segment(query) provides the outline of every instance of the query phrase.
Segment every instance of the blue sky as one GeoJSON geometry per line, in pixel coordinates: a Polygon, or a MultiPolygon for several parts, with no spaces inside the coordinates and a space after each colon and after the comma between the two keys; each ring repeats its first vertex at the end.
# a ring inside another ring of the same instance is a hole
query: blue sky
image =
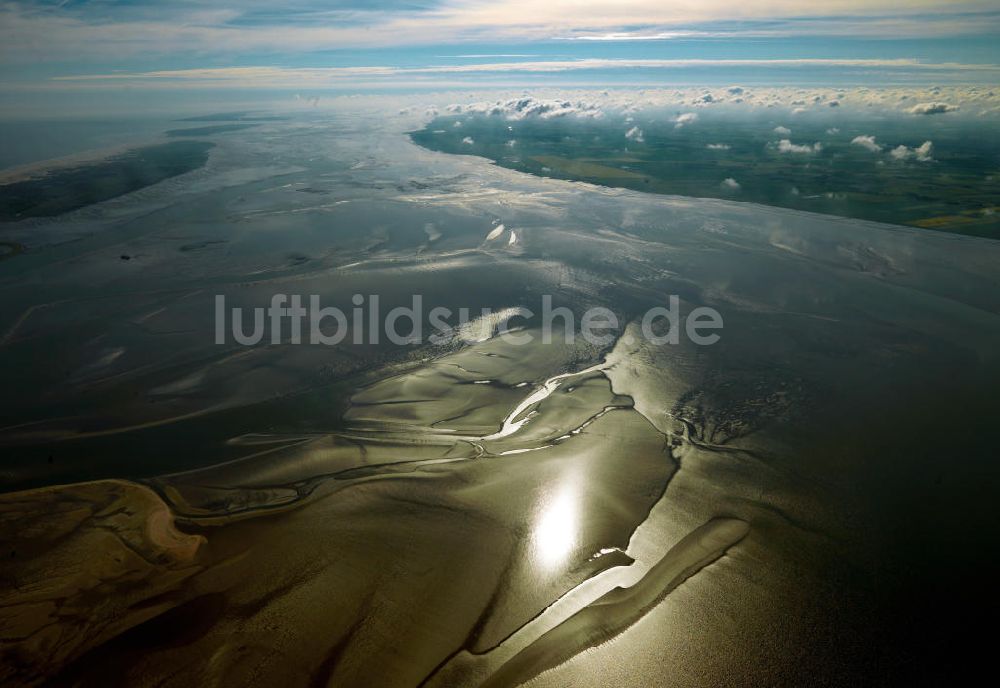
{"type": "Polygon", "coordinates": [[[297,0],[279,4],[257,0],[207,2],[134,0],[21,0],[0,5],[0,86],[9,92],[202,87],[245,89],[353,90],[491,85],[568,85],[756,82],[787,83],[1000,83],[1000,12],[994,0],[889,2],[885,0],[769,0],[765,2],[720,0],[386,0],[381,2],[297,0]]]}

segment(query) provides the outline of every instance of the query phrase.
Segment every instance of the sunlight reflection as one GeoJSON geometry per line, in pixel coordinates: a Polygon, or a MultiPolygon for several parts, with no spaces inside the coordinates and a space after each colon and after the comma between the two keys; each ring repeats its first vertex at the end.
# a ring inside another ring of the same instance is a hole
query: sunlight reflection
{"type": "Polygon", "coordinates": [[[565,485],[550,496],[542,505],[533,534],[533,542],[536,561],[545,568],[553,568],[562,564],[573,549],[577,541],[579,525],[578,502],[576,491],[571,485],[565,485]]]}

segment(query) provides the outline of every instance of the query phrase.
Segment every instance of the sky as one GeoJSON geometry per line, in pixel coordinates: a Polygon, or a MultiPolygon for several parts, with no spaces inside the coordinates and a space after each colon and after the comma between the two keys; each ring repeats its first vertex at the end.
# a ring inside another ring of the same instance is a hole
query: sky
{"type": "Polygon", "coordinates": [[[619,0],[615,2],[592,0],[291,0],[280,4],[258,0],[219,0],[215,2],[132,0],[16,0],[0,3],[0,85],[9,104],[44,100],[56,94],[190,90],[286,90],[306,93],[487,87],[577,86],[581,87],[742,83],[909,84],[1000,84],[1000,9],[995,0],[944,2],[937,0],[619,0]]]}

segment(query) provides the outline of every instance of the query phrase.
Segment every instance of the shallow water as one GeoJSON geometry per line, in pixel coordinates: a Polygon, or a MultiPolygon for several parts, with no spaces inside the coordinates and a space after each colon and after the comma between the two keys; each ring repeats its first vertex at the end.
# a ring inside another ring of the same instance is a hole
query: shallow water
{"type": "Polygon", "coordinates": [[[1000,243],[736,203],[657,196],[523,175],[475,158],[431,153],[406,139],[408,124],[359,107],[358,111],[296,118],[218,135],[205,167],[105,203],[4,227],[2,238],[26,249],[0,263],[0,370],[13,393],[0,400],[3,497],[0,524],[15,553],[0,565],[6,581],[45,580],[30,590],[15,584],[2,592],[9,678],[28,682],[47,676],[133,685],[247,684],[511,685],[536,677],[536,685],[829,684],[934,674],[926,650],[956,640],[957,609],[984,593],[997,528],[990,485],[996,474],[990,437],[1000,346],[1000,243]],[[327,346],[215,344],[215,295],[231,306],[266,306],[274,293],[322,295],[323,303],[350,310],[352,294],[379,295],[384,313],[419,293],[430,306],[536,309],[545,293],[579,315],[589,306],[608,306],[627,324],[609,344],[509,344],[486,327],[467,327],[443,345],[400,346],[387,342],[327,346]],[[675,294],[684,310],[712,305],[726,321],[717,345],[655,345],[638,336],[637,318],[675,294]],[[138,481],[153,490],[112,481],[18,493],[13,491],[108,478],[138,481]],[[66,572],[101,568],[83,579],[66,572]],[[115,597],[111,611],[95,601],[115,597]]]}

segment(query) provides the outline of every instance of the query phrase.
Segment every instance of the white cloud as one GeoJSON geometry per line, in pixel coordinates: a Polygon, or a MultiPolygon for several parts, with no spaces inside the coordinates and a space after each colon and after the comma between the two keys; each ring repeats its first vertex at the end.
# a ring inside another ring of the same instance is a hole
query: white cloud
{"type": "Polygon", "coordinates": [[[913,151],[904,145],[900,145],[889,153],[895,159],[900,160],[904,160],[911,156],[913,151]]]}
{"type": "Polygon", "coordinates": [[[792,133],[790,129],[786,127],[782,126],[776,126],[773,131],[774,133],[783,136],[788,136],[792,133]]]}
{"type": "Polygon", "coordinates": [[[625,137],[630,140],[635,141],[640,143],[644,142],[644,135],[642,130],[638,126],[634,126],[625,133],[625,137]]]}
{"type": "Polygon", "coordinates": [[[467,145],[471,145],[474,144],[474,140],[471,136],[467,136],[462,139],[462,143],[467,145]]]}
{"type": "Polygon", "coordinates": [[[610,33],[594,34],[576,34],[568,36],[555,36],[555,40],[580,41],[635,41],[666,40],[680,38],[711,37],[716,35],[710,32],[692,31],[665,31],[650,33],[639,33],[624,31],[619,31],[610,33]]]}
{"type": "Polygon", "coordinates": [[[932,161],[933,143],[928,140],[919,146],[914,148],[909,148],[904,145],[900,145],[889,153],[895,160],[901,160],[914,159],[921,162],[927,162],[932,161]]]}
{"type": "MultiPolygon", "coordinates": [[[[625,122],[624,131],[636,126],[640,111],[651,117],[661,117],[664,111],[673,112],[668,121],[677,129],[700,121],[698,111],[686,111],[685,107],[703,91],[699,88],[670,88],[623,91],[584,90],[560,88],[540,88],[527,95],[522,90],[511,87],[499,100],[475,101],[487,94],[497,99],[496,90],[468,92],[469,101],[463,104],[444,107],[445,102],[423,99],[420,103],[421,108],[435,104],[443,114],[501,116],[513,121],[535,117],[545,119],[560,117],[611,118],[613,122],[625,122]]],[[[881,87],[850,89],[845,92],[845,107],[871,109],[876,108],[888,117],[900,117],[900,100],[907,97],[910,104],[924,100],[933,92],[929,89],[908,86],[904,87],[881,87]]],[[[767,107],[775,110],[771,117],[780,122],[797,102],[805,102],[812,98],[813,93],[799,87],[781,86],[768,88],[760,87],[741,104],[728,100],[731,109],[764,111],[767,107]]],[[[976,112],[993,107],[1000,107],[1000,89],[963,85],[939,88],[942,99],[976,112]]],[[[828,136],[844,136],[844,132],[828,124],[821,130],[828,136]]],[[[774,135],[772,147],[778,147],[780,139],[791,139],[791,135],[774,135]]],[[[887,153],[886,147],[873,139],[871,143],[887,153]]],[[[864,135],[854,143],[863,146],[864,135]]],[[[847,134],[843,141],[849,142],[854,138],[847,134]]],[[[433,98],[446,97],[443,92],[433,98]]],[[[781,129],[791,129],[784,124],[781,129]]],[[[813,153],[817,150],[810,144],[813,153]]]]}
{"type": "Polygon", "coordinates": [[[733,178],[726,178],[721,182],[720,186],[724,189],[728,190],[737,191],[741,189],[741,185],[733,178]]]}
{"type": "Polygon", "coordinates": [[[928,102],[918,104],[910,108],[909,113],[917,115],[928,115],[939,114],[959,110],[958,106],[942,102],[928,102]]]}
{"type": "Polygon", "coordinates": [[[728,150],[732,147],[728,144],[722,143],[711,143],[707,144],[706,148],[710,150],[717,150],[721,151],[724,150],[728,150]]]}
{"type": "Polygon", "coordinates": [[[601,118],[603,114],[600,104],[581,100],[540,99],[529,96],[512,99],[450,106],[449,111],[505,117],[511,120],[520,120],[532,118],[551,119],[569,116],[576,116],[590,118],[601,118]]]}
{"type": "Polygon", "coordinates": [[[695,123],[699,118],[697,113],[690,112],[686,113],[680,114],[673,120],[675,124],[675,129],[679,129],[687,125],[695,123]]]}
{"type": "Polygon", "coordinates": [[[822,149],[822,144],[817,142],[812,145],[801,145],[793,144],[789,139],[781,139],[776,146],[779,153],[804,154],[819,153],[822,149]]]}
{"type": "MultiPolygon", "coordinates": [[[[138,87],[189,88],[193,83],[217,88],[326,88],[334,84],[384,84],[392,80],[401,85],[453,85],[461,79],[471,84],[477,74],[509,75],[532,74],[553,74],[578,71],[613,69],[642,69],[646,74],[653,71],[694,68],[747,69],[790,69],[813,66],[827,68],[842,67],[864,69],[940,72],[943,77],[956,72],[977,71],[994,74],[1000,80],[1000,66],[947,63],[924,63],[911,60],[770,59],[720,60],[692,59],[621,59],[588,58],[584,59],[432,65],[417,67],[382,65],[339,67],[226,67],[136,72],[125,71],[57,76],[48,81],[49,87],[91,84],[104,89],[110,84],[138,87]]],[[[700,91],[690,95],[689,103],[705,107],[704,93],[700,91]]],[[[3,32],[0,28],[0,46],[3,46],[3,32]]],[[[813,96],[816,102],[823,101],[823,96],[813,96]]],[[[929,91],[923,97],[935,97],[929,91]]]]}
{"type": "Polygon", "coordinates": [[[860,135],[851,140],[851,144],[859,146],[875,153],[879,153],[882,149],[881,145],[877,144],[875,140],[875,136],[869,135],[860,135]]]}

